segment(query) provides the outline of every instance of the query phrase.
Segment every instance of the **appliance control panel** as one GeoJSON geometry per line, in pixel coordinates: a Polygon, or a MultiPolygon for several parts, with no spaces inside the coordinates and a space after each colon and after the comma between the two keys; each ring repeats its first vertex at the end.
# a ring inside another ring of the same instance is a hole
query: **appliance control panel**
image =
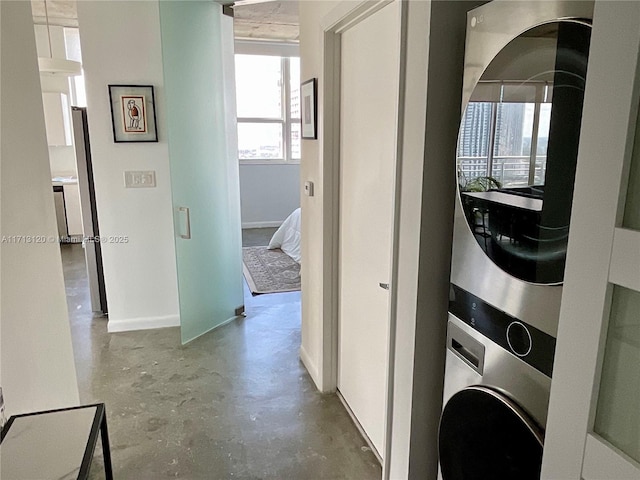
{"type": "Polygon", "coordinates": [[[544,332],[506,313],[456,285],[450,284],[449,312],[506,350],[549,377],[552,375],[556,339],[544,332]]]}

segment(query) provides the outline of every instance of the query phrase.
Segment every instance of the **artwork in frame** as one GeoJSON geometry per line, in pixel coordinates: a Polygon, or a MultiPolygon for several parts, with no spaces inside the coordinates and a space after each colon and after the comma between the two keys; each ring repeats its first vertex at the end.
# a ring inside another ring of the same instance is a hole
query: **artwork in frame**
{"type": "Polygon", "coordinates": [[[158,142],[156,121],[154,87],[142,85],[109,85],[109,91],[111,110],[114,142],[158,142]]]}
{"type": "Polygon", "coordinates": [[[302,138],[305,139],[317,139],[317,129],[316,125],[317,121],[317,95],[316,91],[317,87],[317,82],[316,78],[313,78],[301,84],[301,108],[302,138]]]}

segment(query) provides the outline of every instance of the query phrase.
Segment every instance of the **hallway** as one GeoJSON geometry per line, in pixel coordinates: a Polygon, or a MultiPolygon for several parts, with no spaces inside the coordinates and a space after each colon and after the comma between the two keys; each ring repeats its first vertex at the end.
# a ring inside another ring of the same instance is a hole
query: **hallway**
{"type": "MultiPolygon", "coordinates": [[[[81,403],[106,402],[115,477],[121,479],[185,478],[190,479],[376,479],[381,477],[380,467],[335,395],[319,395],[298,357],[300,341],[300,292],[251,297],[245,286],[247,316],[218,329],[182,347],[178,328],[107,334],[106,318],[94,317],[90,308],[82,248],[79,244],[61,246],[81,403]]],[[[97,457],[92,472],[100,476],[101,465],[97,457]]]]}

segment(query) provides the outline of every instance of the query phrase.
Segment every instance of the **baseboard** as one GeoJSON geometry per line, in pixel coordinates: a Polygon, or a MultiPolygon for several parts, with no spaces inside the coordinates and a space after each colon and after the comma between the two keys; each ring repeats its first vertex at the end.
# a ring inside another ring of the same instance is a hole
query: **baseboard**
{"type": "Polygon", "coordinates": [[[267,222],[242,222],[241,227],[242,229],[257,228],[267,228],[280,227],[283,222],[281,221],[269,221],[267,222]]]}
{"type": "Polygon", "coordinates": [[[381,456],[373,444],[373,443],[367,434],[357,418],[344,398],[339,390],[336,390],[336,394],[338,398],[343,405],[359,432],[371,450],[374,455],[377,459],[381,466],[383,465],[383,460],[381,456]]]}
{"type": "Polygon", "coordinates": [[[310,356],[302,345],[299,350],[299,355],[302,362],[312,379],[316,387],[320,391],[322,391],[319,372],[313,361],[312,361],[310,356]]]}
{"type": "Polygon", "coordinates": [[[109,319],[107,329],[109,333],[132,331],[180,326],[180,319],[179,315],[172,315],[168,316],[135,318],[127,319],[109,319]]]}

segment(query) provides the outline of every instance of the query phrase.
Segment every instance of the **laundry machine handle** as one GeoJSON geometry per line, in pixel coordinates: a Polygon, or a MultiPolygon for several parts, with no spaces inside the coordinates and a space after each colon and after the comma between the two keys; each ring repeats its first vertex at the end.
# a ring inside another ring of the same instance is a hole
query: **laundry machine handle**
{"type": "Polygon", "coordinates": [[[479,374],[482,375],[483,373],[485,350],[485,346],[480,342],[464,331],[457,326],[449,322],[447,336],[447,345],[448,349],[462,360],[469,366],[479,374]]]}

